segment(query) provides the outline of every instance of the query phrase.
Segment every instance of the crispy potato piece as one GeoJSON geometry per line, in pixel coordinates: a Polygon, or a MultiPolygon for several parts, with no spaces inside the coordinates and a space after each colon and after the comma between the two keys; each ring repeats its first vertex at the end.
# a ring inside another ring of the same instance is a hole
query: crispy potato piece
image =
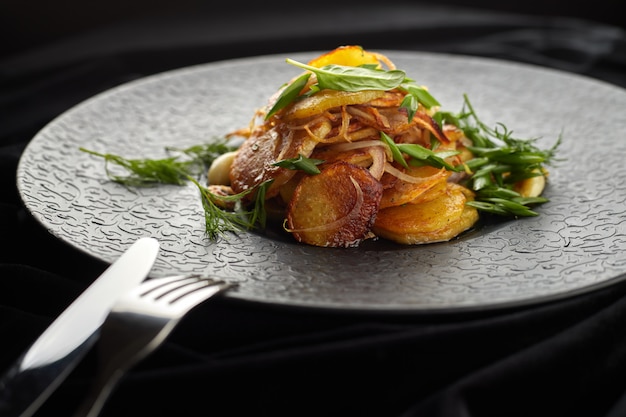
{"type": "Polygon", "coordinates": [[[287,213],[287,228],[298,241],[317,246],[330,247],[349,247],[356,246],[368,236],[377,211],[382,193],[382,185],[364,168],[340,161],[322,167],[320,174],[304,177],[298,185],[288,206],[287,213]]]}
{"type": "MultiPolygon", "coordinates": [[[[239,193],[254,187],[267,180],[273,179],[274,181],[265,194],[267,199],[277,195],[281,186],[287,182],[297,171],[275,166],[272,164],[278,161],[291,158],[296,158],[300,154],[306,157],[310,156],[317,142],[307,136],[305,131],[294,132],[282,125],[278,125],[266,131],[255,131],[240,147],[230,167],[230,183],[235,193],[239,193]]],[[[251,201],[253,197],[252,193],[246,196],[246,201],[251,201]]]]}
{"type": "Polygon", "coordinates": [[[219,197],[225,197],[233,195],[233,192],[231,187],[227,185],[217,184],[209,184],[207,187],[208,191],[216,197],[211,199],[214,204],[221,208],[225,210],[233,210],[235,207],[235,203],[231,201],[225,201],[219,197]]]}
{"type": "Polygon", "coordinates": [[[369,148],[359,148],[346,151],[335,151],[330,147],[320,147],[318,146],[312,154],[312,158],[324,160],[328,163],[339,161],[344,161],[354,165],[367,167],[371,163],[372,157],[369,153],[369,148]]]}
{"type": "Polygon", "coordinates": [[[382,209],[389,207],[398,206],[408,203],[416,199],[422,194],[438,186],[445,186],[446,180],[450,176],[450,172],[429,166],[424,166],[420,167],[410,167],[405,171],[408,176],[424,179],[419,182],[408,182],[400,179],[395,182],[394,186],[385,190],[382,197],[380,207],[382,209]]]}
{"type": "Polygon", "coordinates": [[[351,92],[332,90],[322,90],[316,94],[296,101],[285,109],[282,117],[286,120],[305,118],[321,114],[330,109],[346,105],[363,104],[383,96],[386,92],[377,90],[370,90],[351,92]]]}
{"type": "Polygon", "coordinates": [[[447,192],[438,198],[421,204],[409,204],[383,209],[379,211],[372,229],[377,236],[403,244],[420,244],[447,241],[465,231],[475,224],[478,219],[478,213],[476,209],[465,204],[469,200],[474,199],[471,191],[455,183],[447,183],[447,192]]]}
{"type": "Polygon", "coordinates": [[[434,200],[443,196],[448,190],[448,183],[445,181],[440,181],[435,183],[432,187],[419,194],[415,199],[411,200],[408,204],[421,204],[430,201],[434,200]]]}
{"type": "Polygon", "coordinates": [[[290,202],[300,181],[304,178],[307,174],[302,171],[297,171],[291,178],[291,179],[281,186],[277,198],[281,198],[282,202],[286,204],[290,202]]]}

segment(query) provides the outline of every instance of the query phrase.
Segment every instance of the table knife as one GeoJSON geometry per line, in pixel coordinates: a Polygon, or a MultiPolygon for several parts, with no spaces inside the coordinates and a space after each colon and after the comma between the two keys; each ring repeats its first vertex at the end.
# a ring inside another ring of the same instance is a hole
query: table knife
{"type": "Polygon", "coordinates": [[[37,410],[75,367],[79,361],[89,350],[97,339],[100,327],[119,296],[131,290],[146,278],[158,255],[159,245],[157,240],[145,237],[137,240],[111,265],[69,306],[52,323],[18,359],[0,379],[0,417],[29,417],[37,410]]]}

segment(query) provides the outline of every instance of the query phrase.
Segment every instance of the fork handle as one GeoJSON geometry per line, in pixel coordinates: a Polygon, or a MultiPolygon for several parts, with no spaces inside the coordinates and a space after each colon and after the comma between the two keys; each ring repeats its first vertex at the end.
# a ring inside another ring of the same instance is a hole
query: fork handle
{"type": "Polygon", "coordinates": [[[99,372],[89,392],[72,417],[97,417],[106,401],[125,372],[136,363],[142,359],[159,346],[176,325],[178,320],[174,320],[167,318],[138,316],[134,317],[133,313],[116,314],[111,312],[101,331],[101,345],[98,346],[99,372]],[[133,329],[134,333],[126,336],[119,336],[128,329],[133,329]],[[128,326],[128,319],[133,319],[138,323],[132,326],[128,326]],[[137,326],[153,331],[138,332],[137,326]],[[118,337],[109,337],[105,334],[116,335],[118,337]]]}

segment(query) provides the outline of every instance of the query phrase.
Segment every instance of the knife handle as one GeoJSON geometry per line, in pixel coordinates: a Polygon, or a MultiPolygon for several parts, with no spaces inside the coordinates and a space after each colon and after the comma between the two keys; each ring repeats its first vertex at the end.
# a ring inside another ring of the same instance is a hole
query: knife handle
{"type": "Polygon", "coordinates": [[[29,417],[33,415],[75,367],[93,345],[97,339],[99,332],[95,332],[80,345],[67,355],[53,362],[29,369],[22,369],[23,357],[18,360],[3,376],[0,380],[0,417],[29,417]]]}

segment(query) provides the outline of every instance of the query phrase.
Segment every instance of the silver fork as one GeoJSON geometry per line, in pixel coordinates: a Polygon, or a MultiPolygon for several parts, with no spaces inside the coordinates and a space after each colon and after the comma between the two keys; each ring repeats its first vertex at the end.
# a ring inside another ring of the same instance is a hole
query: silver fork
{"type": "Polygon", "coordinates": [[[74,415],[76,417],[96,417],[119,380],[128,369],[154,351],[167,337],[186,313],[208,298],[232,286],[231,284],[206,278],[198,275],[182,275],[171,277],[150,279],[145,281],[134,290],[121,298],[114,306],[101,328],[98,349],[99,372],[91,390],[74,415]]]}

